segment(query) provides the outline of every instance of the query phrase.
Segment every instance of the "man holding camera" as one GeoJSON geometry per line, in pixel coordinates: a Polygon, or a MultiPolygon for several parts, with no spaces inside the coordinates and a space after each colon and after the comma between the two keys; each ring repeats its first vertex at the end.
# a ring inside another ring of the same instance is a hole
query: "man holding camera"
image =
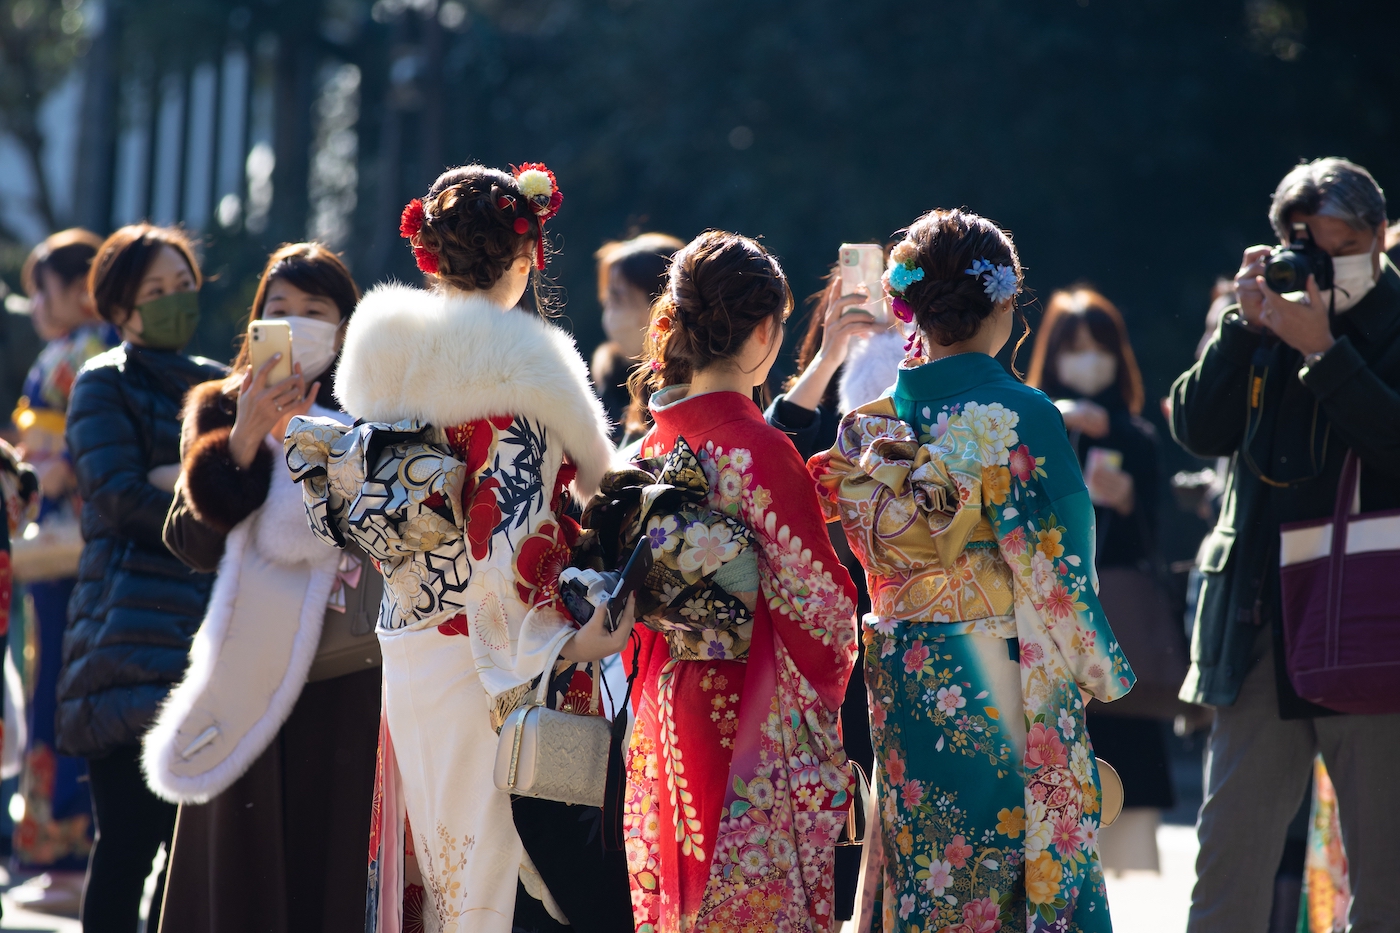
{"type": "MultiPolygon", "coordinates": [[[[1269,926],[1273,886],[1289,823],[1307,792],[1313,757],[1320,751],[1335,785],[1354,898],[1350,929],[1356,933],[1400,929],[1400,816],[1394,798],[1400,771],[1400,715],[1340,715],[1298,697],[1285,670],[1279,563],[1280,524],[1331,517],[1346,453],[1353,449],[1361,462],[1361,512],[1400,508],[1400,274],[1384,254],[1386,219],[1384,194],[1367,170],[1344,159],[1328,158],[1297,166],[1280,182],[1269,216],[1284,248],[1248,248],[1235,281],[1240,304],[1227,311],[1201,359],[1173,385],[1171,427],[1176,440],[1197,456],[1232,458],[1218,525],[1201,545],[1200,565],[1204,578],[1192,648],[1192,665],[1180,697],[1218,710],[1208,745],[1206,795],[1198,826],[1200,850],[1188,930],[1192,933],[1263,933],[1269,926]]],[[[1400,638],[1399,607],[1394,637],[1400,638]]]]}

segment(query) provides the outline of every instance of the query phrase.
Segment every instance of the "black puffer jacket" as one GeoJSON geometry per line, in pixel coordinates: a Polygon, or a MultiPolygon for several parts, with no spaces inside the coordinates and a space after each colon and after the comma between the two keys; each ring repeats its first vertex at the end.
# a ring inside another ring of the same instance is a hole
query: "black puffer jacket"
{"type": "Polygon", "coordinates": [[[83,551],[65,633],[56,718],[57,746],[63,754],[94,758],[139,741],[172,684],[183,676],[191,642],[203,616],[214,575],[193,573],[164,547],[161,530],[173,496],[148,481],[152,468],[178,464],[182,401],[189,388],[226,372],[217,363],[172,352],[124,344],[89,361],[72,389],[66,436],[82,499],[83,551]]]}

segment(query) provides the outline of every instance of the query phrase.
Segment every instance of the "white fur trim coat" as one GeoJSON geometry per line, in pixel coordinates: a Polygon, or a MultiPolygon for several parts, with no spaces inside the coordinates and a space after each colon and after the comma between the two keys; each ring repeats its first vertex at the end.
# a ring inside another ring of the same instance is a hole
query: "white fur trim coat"
{"type": "Polygon", "coordinates": [[[528,416],[545,428],[578,470],[576,489],[583,501],[592,496],[613,455],[608,421],[573,339],[562,330],[522,310],[505,311],[483,299],[458,297],[397,284],[379,285],[364,296],[350,322],[335,383],[335,394],[346,412],[361,420],[390,423],[410,419],[445,427],[507,414],[528,416]]]}
{"type": "MultiPolygon", "coordinates": [[[[206,613],[192,645],[189,666],[183,679],[171,692],[143,740],[143,767],[149,787],[161,798],[178,803],[205,803],[229,787],[250,768],[273,740],[298,700],[316,655],[329,596],[334,584],[340,553],[316,538],[307,526],[299,492],[280,457],[273,457],[266,502],[229,532],[206,613]]],[[[344,417],[319,408],[314,412],[328,420],[344,417]]]]}
{"type": "Polygon", "coordinates": [[[607,421],[571,337],[536,317],[485,302],[395,285],[371,290],[352,317],[336,379],[336,395],[359,423],[351,430],[311,419],[294,419],[287,435],[288,465],[303,484],[313,529],[330,543],[352,538],[379,562],[386,584],[378,628],[381,638],[444,625],[469,636],[483,686],[492,697],[532,680],[544,668],[546,646],[567,621],[558,610],[557,577],[569,554],[553,499],[564,460],[577,467],[576,493],[590,496],[611,460],[607,421]]]}

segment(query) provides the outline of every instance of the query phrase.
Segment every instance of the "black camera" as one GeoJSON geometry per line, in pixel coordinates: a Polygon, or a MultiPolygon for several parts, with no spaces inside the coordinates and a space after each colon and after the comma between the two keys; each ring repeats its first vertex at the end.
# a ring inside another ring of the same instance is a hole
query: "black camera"
{"type": "Polygon", "coordinates": [[[1309,229],[1304,223],[1293,224],[1293,234],[1287,247],[1274,247],[1265,265],[1264,276],[1266,284],[1276,293],[1306,292],[1308,275],[1314,276],[1319,290],[1326,290],[1333,287],[1333,266],[1331,256],[1315,244],[1309,229]]]}

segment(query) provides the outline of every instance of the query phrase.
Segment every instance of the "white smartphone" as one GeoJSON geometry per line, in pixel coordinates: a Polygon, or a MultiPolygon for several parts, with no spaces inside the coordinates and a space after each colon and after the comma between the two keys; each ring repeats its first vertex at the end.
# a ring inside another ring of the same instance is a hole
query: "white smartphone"
{"type": "Polygon", "coordinates": [[[266,382],[269,387],[292,377],[292,339],[290,325],[285,321],[254,320],[250,323],[248,339],[249,357],[254,375],[276,353],[281,353],[281,357],[269,371],[266,382]]]}
{"type": "Polygon", "coordinates": [[[884,269],[884,251],[878,244],[850,244],[844,243],[840,246],[838,262],[842,285],[841,290],[843,296],[856,293],[859,286],[864,285],[871,299],[867,304],[852,306],[844,313],[861,311],[871,315],[878,324],[885,325],[889,322],[888,302],[883,292],[881,281],[884,269]]]}

